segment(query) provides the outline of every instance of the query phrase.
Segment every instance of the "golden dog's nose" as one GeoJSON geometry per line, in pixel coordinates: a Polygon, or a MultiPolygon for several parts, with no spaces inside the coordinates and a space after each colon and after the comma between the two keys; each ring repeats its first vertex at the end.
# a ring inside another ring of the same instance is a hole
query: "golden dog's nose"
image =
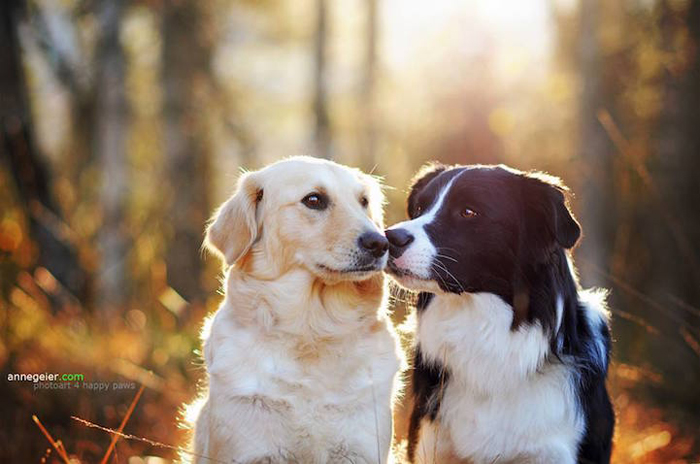
{"type": "Polygon", "coordinates": [[[359,237],[358,241],[360,248],[370,253],[375,257],[378,258],[384,255],[388,251],[389,244],[386,238],[382,235],[376,232],[365,232],[359,237]]]}

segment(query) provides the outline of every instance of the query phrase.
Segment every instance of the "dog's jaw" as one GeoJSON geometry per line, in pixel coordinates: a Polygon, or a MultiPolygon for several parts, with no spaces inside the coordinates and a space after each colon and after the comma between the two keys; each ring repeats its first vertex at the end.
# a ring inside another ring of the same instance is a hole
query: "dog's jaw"
{"type": "Polygon", "coordinates": [[[356,262],[349,266],[341,268],[337,268],[323,263],[316,263],[313,267],[313,271],[323,280],[330,283],[336,283],[342,281],[362,281],[370,278],[385,269],[388,259],[388,254],[384,254],[381,258],[377,258],[368,264],[360,263],[356,262]]]}
{"type": "Polygon", "coordinates": [[[398,268],[390,258],[386,271],[399,286],[411,291],[438,293],[444,292],[434,280],[423,278],[403,269],[398,268]]]}

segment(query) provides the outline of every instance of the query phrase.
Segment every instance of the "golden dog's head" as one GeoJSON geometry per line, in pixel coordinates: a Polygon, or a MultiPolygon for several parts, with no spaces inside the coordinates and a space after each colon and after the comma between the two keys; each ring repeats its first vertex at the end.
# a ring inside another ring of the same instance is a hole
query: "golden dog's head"
{"type": "Polygon", "coordinates": [[[295,157],[278,162],[258,171],[245,173],[239,178],[236,193],[217,210],[208,229],[205,243],[208,248],[221,256],[227,265],[233,265],[266,278],[274,278],[294,268],[304,268],[325,281],[363,280],[383,269],[386,263],[388,244],[383,234],[383,195],[377,179],[360,171],[328,161],[307,157],[295,157]]]}

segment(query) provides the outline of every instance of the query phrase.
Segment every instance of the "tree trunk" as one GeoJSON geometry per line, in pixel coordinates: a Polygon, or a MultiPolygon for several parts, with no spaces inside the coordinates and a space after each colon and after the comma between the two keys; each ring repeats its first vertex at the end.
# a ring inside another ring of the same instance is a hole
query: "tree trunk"
{"type": "Polygon", "coordinates": [[[605,281],[597,270],[607,270],[611,250],[612,234],[610,224],[614,209],[613,175],[612,170],[614,153],[612,145],[598,118],[599,113],[611,99],[607,99],[603,78],[603,63],[601,51],[597,36],[597,26],[600,21],[599,0],[582,0],[580,4],[579,57],[579,71],[582,82],[582,89],[579,102],[579,159],[586,170],[579,194],[582,207],[579,218],[583,224],[584,236],[576,255],[584,259],[581,268],[583,280],[586,285],[606,285],[605,281]]]}
{"type": "Polygon", "coordinates": [[[664,80],[665,96],[659,125],[658,152],[650,168],[657,185],[662,202],[667,204],[672,216],[662,230],[671,244],[666,250],[658,250],[656,264],[662,264],[664,271],[655,282],[668,294],[675,295],[686,301],[700,306],[700,255],[697,248],[700,238],[700,190],[698,187],[697,173],[700,166],[700,1],[689,2],[688,10],[680,13],[669,11],[670,7],[665,4],[661,16],[664,47],[669,53],[673,53],[678,35],[687,31],[690,41],[686,51],[687,67],[679,72],[668,72],[664,80]]]}
{"type": "Polygon", "coordinates": [[[316,156],[329,159],[332,157],[331,148],[331,143],[330,124],[327,105],[327,30],[328,16],[326,0],[317,0],[317,19],[315,41],[314,47],[315,51],[314,70],[314,111],[316,120],[315,125],[314,147],[316,156]]]}
{"type": "Polygon", "coordinates": [[[375,97],[376,68],[377,54],[376,49],[378,20],[377,19],[377,7],[378,0],[366,0],[366,7],[365,52],[364,73],[361,93],[363,129],[362,164],[365,169],[373,169],[376,162],[376,155],[377,123],[375,97]]]}
{"type": "Polygon", "coordinates": [[[127,277],[128,228],[125,222],[125,211],[128,192],[128,168],[126,156],[127,123],[127,105],[124,82],[125,78],[125,61],[120,39],[120,28],[123,11],[123,1],[102,0],[98,5],[98,16],[102,29],[102,35],[96,52],[95,113],[95,128],[93,147],[102,178],[100,196],[103,215],[103,219],[98,236],[98,245],[101,257],[97,303],[100,312],[107,318],[114,314],[126,304],[131,290],[127,277]]]}
{"type": "Polygon", "coordinates": [[[48,269],[65,288],[82,301],[88,297],[88,279],[78,260],[76,248],[60,232],[61,214],[53,199],[50,187],[51,180],[50,173],[35,144],[30,109],[21,59],[21,50],[18,34],[18,26],[24,6],[21,0],[6,0],[0,4],[0,53],[0,149],[16,183],[17,191],[28,218],[30,236],[36,242],[39,254],[37,264],[48,269]]]}
{"type": "Polygon", "coordinates": [[[205,103],[211,52],[211,41],[203,27],[202,4],[193,0],[169,0],[164,3],[163,30],[163,66],[162,75],[165,91],[164,100],[165,171],[168,187],[166,200],[167,222],[172,231],[166,253],[168,283],[188,301],[201,295],[200,275],[202,271],[201,247],[205,225],[209,212],[209,200],[207,188],[209,152],[205,137],[206,131],[205,103]]]}
{"type": "MultiPolygon", "coordinates": [[[[697,246],[700,241],[700,190],[697,179],[700,161],[700,1],[689,2],[687,9],[679,11],[664,2],[660,5],[660,26],[664,51],[669,54],[685,52],[683,69],[668,69],[662,82],[664,98],[658,125],[656,152],[648,163],[656,192],[645,204],[640,205],[639,234],[649,256],[647,272],[638,283],[650,297],[662,304],[670,317],[656,312],[649,315],[654,326],[674,336],[680,343],[671,347],[665,339],[653,339],[649,349],[649,358],[664,375],[665,383],[674,399],[687,407],[700,405],[697,392],[700,381],[700,354],[697,350],[700,319],[697,315],[700,304],[700,256],[697,246]],[[677,49],[677,36],[686,33],[690,43],[683,52],[677,49]]],[[[669,397],[667,392],[659,397],[669,397]]]]}

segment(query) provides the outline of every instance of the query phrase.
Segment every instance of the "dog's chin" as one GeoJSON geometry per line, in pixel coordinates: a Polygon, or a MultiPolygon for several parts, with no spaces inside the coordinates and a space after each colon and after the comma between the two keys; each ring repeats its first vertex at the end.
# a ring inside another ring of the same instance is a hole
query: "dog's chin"
{"type": "Polygon", "coordinates": [[[440,293],[443,291],[439,286],[437,282],[431,278],[424,278],[406,269],[400,268],[395,265],[392,260],[389,260],[386,271],[398,285],[408,290],[415,291],[422,291],[434,293],[440,293]]]}

